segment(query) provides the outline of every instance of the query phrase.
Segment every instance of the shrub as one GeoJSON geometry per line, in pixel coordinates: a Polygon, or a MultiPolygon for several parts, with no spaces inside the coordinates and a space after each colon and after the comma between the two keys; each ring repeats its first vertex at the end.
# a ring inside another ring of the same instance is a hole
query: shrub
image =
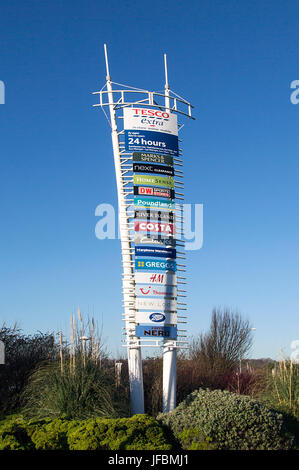
{"type": "Polygon", "coordinates": [[[248,397],[239,395],[225,391],[216,390],[212,391],[200,389],[192,393],[174,410],[167,414],[161,414],[156,417],[164,424],[170,427],[176,438],[180,439],[184,448],[184,431],[189,430],[193,432],[189,436],[189,445],[195,445],[207,439],[217,444],[218,449],[245,450],[267,450],[288,449],[292,447],[293,439],[286,431],[286,424],[283,415],[268,408],[261,403],[248,397]]]}
{"type": "Polygon", "coordinates": [[[111,417],[116,417],[117,413],[114,406],[112,397],[113,379],[109,373],[90,360],[79,356],[76,360],[75,369],[66,364],[62,371],[59,362],[51,364],[41,365],[32,375],[26,388],[23,395],[24,411],[28,416],[45,417],[49,417],[53,418],[64,415],[68,418],[77,419],[82,419],[94,416],[111,417]]]}
{"type": "Polygon", "coordinates": [[[267,380],[267,387],[263,397],[266,402],[271,406],[279,409],[293,416],[298,419],[299,417],[299,364],[289,360],[281,359],[275,366],[268,375],[267,380]]]}
{"type": "Polygon", "coordinates": [[[26,336],[15,326],[12,328],[3,325],[0,328],[0,339],[5,345],[5,364],[0,366],[0,411],[4,414],[16,410],[20,405],[20,398],[29,377],[40,361],[53,360],[58,354],[58,348],[53,334],[45,334],[39,333],[33,336],[26,336]]]}
{"type": "Polygon", "coordinates": [[[173,440],[165,428],[155,419],[147,415],[136,415],[131,418],[108,419],[94,418],[80,421],[68,420],[64,418],[28,421],[22,418],[13,418],[0,423],[0,450],[102,450],[106,449],[111,450],[172,450],[174,445],[173,440]]]}

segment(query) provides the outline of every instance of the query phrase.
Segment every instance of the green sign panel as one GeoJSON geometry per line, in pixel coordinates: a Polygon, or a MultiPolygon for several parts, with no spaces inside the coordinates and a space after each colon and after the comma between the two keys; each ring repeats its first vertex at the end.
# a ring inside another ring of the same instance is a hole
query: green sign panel
{"type": "Polygon", "coordinates": [[[170,177],[151,176],[147,175],[136,175],[136,173],[133,177],[134,185],[147,185],[160,186],[170,188],[174,188],[174,179],[170,177]]]}

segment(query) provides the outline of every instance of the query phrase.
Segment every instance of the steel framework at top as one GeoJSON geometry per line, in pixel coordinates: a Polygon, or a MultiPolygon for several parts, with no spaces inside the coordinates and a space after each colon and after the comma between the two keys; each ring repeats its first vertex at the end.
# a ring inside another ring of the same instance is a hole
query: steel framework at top
{"type": "MultiPolygon", "coordinates": [[[[113,93],[114,103],[109,102],[109,92],[106,88],[106,83],[101,90],[93,93],[95,95],[99,95],[100,99],[100,103],[92,105],[96,107],[100,106],[104,110],[103,108],[112,104],[115,111],[126,107],[140,105],[140,104],[157,108],[164,110],[168,110],[172,113],[184,116],[188,118],[195,119],[192,115],[192,111],[193,105],[172,91],[168,89],[167,93],[159,92],[154,92],[137,88],[131,87],[114,82],[110,83],[124,88],[113,89],[113,93]],[[165,105],[165,100],[169,99],[169,107],[165,105]]],[[[110,121],[106,113],[105,113],[109,123],[110,121]]]]}

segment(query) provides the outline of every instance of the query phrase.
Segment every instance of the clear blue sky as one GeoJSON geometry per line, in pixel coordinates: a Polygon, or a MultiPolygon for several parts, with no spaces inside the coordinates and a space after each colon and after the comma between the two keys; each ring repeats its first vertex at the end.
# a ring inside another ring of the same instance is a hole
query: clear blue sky
{"type": "Polygon", "coordinates": [[[299,107],[290,103],[290,82],[299,78],[299,6],[297,1],[259,0],[146,1],[54,0],[2,0],[0,8],[0,79],[6,84],[6,104],[0,106],[0,171],[1,211],[0,320],[12,325],[16,320],[26,333],[67,330],[71,314],[80,306],[82,312],[96,317],[102,325],[111,351],[121,350],[121,300],[120,245],[118,240],[99,241],[93,232],[96,224],[95,209],[101,202],[116,203],[116,190],[111,142],[108,126],[102,111],[91,107],[96,98],[90,93],[101,88],[105,80],[103,42],[108,44],[112,79],[117,82],[157,90],[164,88],[163,53],[167,52],[171,88],[194,103],[196,120],[184,128],[186,201],[204,204],[204,244],[202,250],[188,253],[189,332],[198,333],[208,328],[212,307],[224,306],[238,309],[256,328],[252,357],[278,357],[280,347],[289,355],[291,341],[299,338],[298,316],[299,238],[298,202],[299,190],[299,107]]]}

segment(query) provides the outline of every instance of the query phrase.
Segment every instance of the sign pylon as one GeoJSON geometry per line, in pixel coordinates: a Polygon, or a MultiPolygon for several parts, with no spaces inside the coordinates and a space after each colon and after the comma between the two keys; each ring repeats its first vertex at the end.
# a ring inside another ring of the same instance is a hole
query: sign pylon
{"type": "Polygon", "coordinates": [[[194,119],[191,113],[192,108],[191,104],[170,90],[168,82],[167,59],[164,54],[165,76],[165,93],[154,92],[115,83],[111,81],[106,45],[104,45],[106,68],[106,83],[102,89],[94,94],[99,96],[100,102],[94,105],[102,108],[111,127],[112,143],[117,186],[119,217],[119,230],[121,243],[123,274],[122,280],[125,329],[131,400],[131,414],[144,413],[144,402],[141,347],[160,347],[163,351],[163,412],[171,411],[176,405],[176,363],[177,349],[186,345],[184,330],[178,329],[178,323],[184,323],[185,303],[179,301],[182,294],[181,284],[185,284],[185,265],[179,260],[184,258],[183,223],[183,211],[181,203],[183,192],[182,152],[179,148],[178,132],[182,126],[177,126],[177,116],[194,119]],[[122,118],[123,126],[118,126],[117,118],[122,118]]]}

